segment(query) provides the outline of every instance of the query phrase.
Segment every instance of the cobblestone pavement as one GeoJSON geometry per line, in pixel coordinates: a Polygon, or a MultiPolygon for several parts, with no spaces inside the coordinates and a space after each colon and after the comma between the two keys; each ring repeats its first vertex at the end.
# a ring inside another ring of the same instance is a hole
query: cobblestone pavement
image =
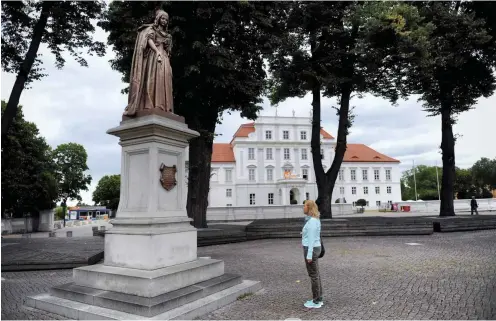
{"type": "MultiPolygon", "coordinates": [[[[226,272],[242,274],[245,279],[262,281],[263,290],[207,315],[203,319],[405,319],[496,319],[496,230],[474,232],[438,234],[423,236],[325,238],[326,256],[320,261],[325,300],[324,308],[316,310],[307,310],[302,306],[311,294],[309,280],[306,272],[298,239],[264,240],[199,248],[198,255],[225,260],[226,272]]],[[[21,306],[23,298],[28,295],[47,292],[51,286],[71,281],[72,270],[21,272],[2,273],[2,319],[56,319],[60,317],[27,309],[21,306]]]]}
{"type": "Polygon", "coordinates": [[[88,258],[93,256],[103,251],[104,245],[104,239],[100,237],[75,237],[73,238],[42,238],[20,239],[3,239],[1,244],[2,250],[1,256],[2,262],[2,266],[11,265],[22,264],[26,265],[31,264],[51,264],[87,262],[88,258]]]}

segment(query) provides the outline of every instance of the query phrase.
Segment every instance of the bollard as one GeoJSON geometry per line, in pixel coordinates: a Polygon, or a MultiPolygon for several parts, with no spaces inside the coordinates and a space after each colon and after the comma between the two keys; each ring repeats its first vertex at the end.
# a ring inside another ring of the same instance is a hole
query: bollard
{"type": "Polygon", "coordinates": [[[54,232],[49,232],[49,237],[56,237],[56,233],[54,232]]]}
{"type": "Polygon", "coordinates": [[[66,234],[67,237],[72,237],[72,231],[67,231],[66,234]]]}

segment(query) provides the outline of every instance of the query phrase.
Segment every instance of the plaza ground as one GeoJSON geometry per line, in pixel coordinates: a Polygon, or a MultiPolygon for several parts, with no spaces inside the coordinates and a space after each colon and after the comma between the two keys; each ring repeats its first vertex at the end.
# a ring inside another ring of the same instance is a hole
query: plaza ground
{"type": "MultiPolygon", "coordinates": [[[[438,234],[422,236],[325,238],[326,256],[320,261],[323,285],[325,293],[325,306],[318,310],[307,310],[302,305],[310,296],[309,280],[305,268],[299,239],[273,239],[198,248],[198,254],[224,260],[227,272],[241,274],[246,279],[262,281],[264,290],[203,317],[205,319],[410,319],[496,319],[496,229],[486,231],[438,234]]],[[[22,306],[22,299],[28,295],[46,292],[54,285],[71,282],[72,270],[12,272],[2,273],[2,319],[63,319],[58,316],[28,309],[22,306]]]]}

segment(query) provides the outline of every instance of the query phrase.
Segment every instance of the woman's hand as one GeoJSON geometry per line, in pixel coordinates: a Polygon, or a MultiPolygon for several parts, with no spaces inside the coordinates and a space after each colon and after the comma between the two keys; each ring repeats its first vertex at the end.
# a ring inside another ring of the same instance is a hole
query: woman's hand
{"type": "Polygon", "coordinates": [[[158,53],[157,59],[158,63],[161,63],[162,62],[162,58],[160,53],[158,53]]]}

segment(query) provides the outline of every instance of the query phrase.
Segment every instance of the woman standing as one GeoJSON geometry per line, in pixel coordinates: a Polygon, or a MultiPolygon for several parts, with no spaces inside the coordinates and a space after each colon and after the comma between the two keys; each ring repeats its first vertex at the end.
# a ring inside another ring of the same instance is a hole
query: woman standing
{"type": "Polygon", "coordinates": [[[320,214],[317,206],[315,202],[311,200],[307,200],[304,204],[304,214],[307,215],[306,222],[302,231],[302,243],[304,250],[305,263],[309,276],[311,280],[311,284],[313,299],[305,302],[304,306],[308,308],[321,308],[323,305],[322,288],[319,270],[318,261],[321,251],[321,246],[320,237],[321,229],[320,214]]]}

